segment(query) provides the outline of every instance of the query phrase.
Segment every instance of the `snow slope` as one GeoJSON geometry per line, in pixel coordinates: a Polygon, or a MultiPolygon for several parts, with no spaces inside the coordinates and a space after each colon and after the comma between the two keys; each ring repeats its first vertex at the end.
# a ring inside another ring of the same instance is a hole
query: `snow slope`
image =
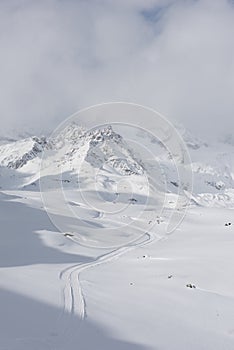
{"type": "Polygon", "coordinates": [[[87,132],[76,125],[71,125],[58,137],[51,139],[33,137],[0,145],[0,218],[1,222],[0,281],[1,286],[0,350],[73,350],[114,349],[123,350],[164,349],[168,350],[187,349],[196,349],[232,350],[234,342],[234,283],[232,277],[234,234],[233,146],[228,143],[206,144],[187,133],[185,138],[191,154],[194,177],[194,192],[190,193],[191,205],[180,227],[169,235],[166,229],[178,195],[178,187],[186,185],[180,183],[170,156],[156,140],[146,138],[144,134],[138,135],[143,143],[152,149],[158,160],[157,165],[131,146],[111,127],[87,132]],[[40,172],[41,159],[43,164],[40,172]]]}

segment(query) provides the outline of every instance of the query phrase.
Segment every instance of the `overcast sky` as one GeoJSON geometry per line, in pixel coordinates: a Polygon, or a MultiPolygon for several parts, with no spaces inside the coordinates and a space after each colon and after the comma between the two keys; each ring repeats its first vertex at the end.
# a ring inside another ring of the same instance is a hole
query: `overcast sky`
{"type": "Polygon", "coordinates": [[[102,102],[115,101],[127,101],[145,105],[156,109],[172,121],[179,120],[192,129],[214,133],[220,130],[229,131],[234,128],[234,1],[227,0],[66,0],[0,0],[0,107],[1,131],[13,129],[22,130],[33,129],[39,133],[43,129],[53,128],[61,121],[81,108],[102,102]]]}

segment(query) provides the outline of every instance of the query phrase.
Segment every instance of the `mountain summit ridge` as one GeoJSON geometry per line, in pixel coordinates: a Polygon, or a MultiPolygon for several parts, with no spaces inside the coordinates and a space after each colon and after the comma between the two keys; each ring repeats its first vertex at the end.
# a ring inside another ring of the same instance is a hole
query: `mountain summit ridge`
{"type": "MultiPolygon", "coordinates": [[[[90,176],[91,172],[102,173],[102,177],[111,179],[111,175],[124,177],[139,176],[151,176],[156,173],[150,171],[157,161],[163,172],[167,193],[177,193],[179,183],[176,170],[173,166],[172,161],[163,148],[150,165],[143,156],[144,163],[135,151],[131,149],[123,137],[113,129],[112,125],[105,125],[99,128],[87,130],[75,123],[71,123],[59,133],[55,134],[48,138],[32,136],[18,141],[0,144],[0,188],[27,188],[33,184],[37,184],[41,176],[51,177],[59,183],[59,177],[62,172],[65,180],[75,186],[77,182],[77,173],[83,179],[90,176]],[[44,170],[39,169],[42,161],[44,170]]],[[[194,175],[193,196],[197,202],[207,205],[214,202],[220,205],[230,205],[234,207],[234,198],[233,194],[234,182],[234,147],[226,143],[208,144],[194,137],[184,129],[182,133],[185,137],[185,141],[188,147],[191,158],[191,167],[194,175]]],[[[146,135],[140,135],[143,143],[146,135]]],[[[147,145],[154,144],[152,139],[147,145]]]]}

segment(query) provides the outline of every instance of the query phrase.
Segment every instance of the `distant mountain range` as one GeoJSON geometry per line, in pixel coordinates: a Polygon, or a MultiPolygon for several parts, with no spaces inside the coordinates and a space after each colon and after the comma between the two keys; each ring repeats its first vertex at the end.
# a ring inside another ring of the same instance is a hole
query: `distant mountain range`
{"type": "MultiPolygon", "coordinates": [[[[123,177],[136,176],[150,176],[154,164],[141,158],[137,152],[110,126],[92,131],[87,131],[73,123],[66,128],[59,135],[50,138],[33,136],[18,140],[5,139],[0,142],[0,188],[5,189],[32,189],[39,190],[39,182],[40,176],[47,176],[59,183],[62,173],[62,180],[73,186],[77,181],[77,175],[83,178],[88,177],[87,167],[97,173],[107,174],[111,179],[111,175],[123,177]],[[44,163],[42,169],[40,168],[42,158],[44,163]]],[[[234,149],[231,136],[215,144],[209,144],[193,136],[190,132],[180,128],[179,130],[188,148],[192,161],[191,165],[194,176],[193,192],[191,196],[194,203],[207,206],[223,206],[234,207],[234,149]]],[[[165,188],[165,182],[167,192],[177,192],[179,186],[183,186],[177,178],[176,170],[173,166],[173,162],[164,148],[155,156],[160,167],[164,183],[158,184],[161,189],[165,188]]],[[[143,143],[146,135],[141,135],[143,143]]],[[[150,140],[151,143],[155,145],[155,140],[150,140]]]]}

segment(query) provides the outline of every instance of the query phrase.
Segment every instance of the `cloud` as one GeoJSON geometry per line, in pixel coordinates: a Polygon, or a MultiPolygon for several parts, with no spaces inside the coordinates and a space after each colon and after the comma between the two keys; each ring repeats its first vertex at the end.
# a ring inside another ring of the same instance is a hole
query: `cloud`
{"type": "Polygon", "coordinates": [[[128,101],[146,105],[154,108],[172,120],[178,120],[193,129],[211,133],[222,132],[234,127],[234,105],[233,101],[234,81],[234,6],[232,1],[224,0],[91,0],[43,0],[39,2],[34,0],[14,0],[10,2],[2,0],[0,4],[0,91],[1,95],[0,118],[2,131],[11,129],[40,131],[55,127],[62,120],[79,109],[98,103],[112,101],[128,101]]]}

